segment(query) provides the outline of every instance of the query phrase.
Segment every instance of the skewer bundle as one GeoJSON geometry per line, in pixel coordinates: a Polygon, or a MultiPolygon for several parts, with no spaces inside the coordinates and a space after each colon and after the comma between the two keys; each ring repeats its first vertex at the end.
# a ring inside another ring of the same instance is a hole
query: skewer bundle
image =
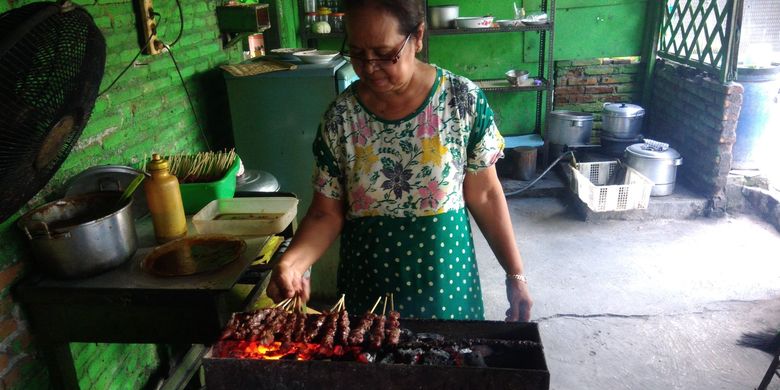
{"type": "Polygon", "coordinates": [[[384,298],[382,315],[373,314],[382,298],[378,298],[373,308],[365,313],[355,327],[350,328],[350,319],[346,309],[344,296],[329,310],[325,310],[320,314],[308,315],[304,304],[300,297],[296,296],[279,303],[275,307],[244,313],[236,313],[228,324],[220,339],[256,342],[267,347],[277,342],[283,346],[291,343],[314,344],[320,349],[328,350],[366,347],[375,351],[385,346],[398,346],[400,332],[399,313],[394,311],[391,297],[391,309],[386,318],[385,313],[387,308],[388,296],[384,298]]]}
{"type": "Polygon", "coordinates": [[[213,151],[202,152],[192,155],[175,155],[165,156],[169,164],[169,169],[170,173],[177,177],[180,183],[200,183],[216,181],[222,179],[234,163],[236,156],[234,149],[227,151],[211,152],[213,151]]]}

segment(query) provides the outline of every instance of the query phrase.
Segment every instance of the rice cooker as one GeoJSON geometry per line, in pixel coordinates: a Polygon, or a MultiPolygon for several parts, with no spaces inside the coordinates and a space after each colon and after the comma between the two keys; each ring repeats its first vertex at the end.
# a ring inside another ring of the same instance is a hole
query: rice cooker
{"type": "Polygon", "coordinates": [[[651,196],[665,196],[673,193],[675,184],[677,167],[681,165],[683,160],[679,152],[669,147],[668,144],[647,139],[642,143],[636,143],[626,148],[624,155],[623,162],[655,183],[651,192],[651,196]]]}

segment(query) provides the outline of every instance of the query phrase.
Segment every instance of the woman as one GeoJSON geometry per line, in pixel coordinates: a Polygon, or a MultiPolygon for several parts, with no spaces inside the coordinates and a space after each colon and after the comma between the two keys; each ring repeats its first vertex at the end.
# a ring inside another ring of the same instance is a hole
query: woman
{"type": "Polygon", "coordinates": [[[341,260],[338,272],[338,285],[355,311],[368,310],[377,297],[393,292],[397,309],[405,317],[483,319],[484,313],[467,206],[507,274],[506,286],[509,303],[506,320],[529,321],[532,302],[525,282],[521,258],[516,246],[507,206],[493,163],[502,155],[503,143],[484,95],[471,81],[417,60],[414,55],[422,49],[425,17],[423,1],[349,0],[345,2],[347,37],[344,55],[350,59],[360,80],[339,96],[326,112],[313,146],[316,165],[314,199],[291,244],[276,266],[267,291],[276,302],[298,293],[308,298],[308,279],[303,275],[341,232],[341,260]]]}

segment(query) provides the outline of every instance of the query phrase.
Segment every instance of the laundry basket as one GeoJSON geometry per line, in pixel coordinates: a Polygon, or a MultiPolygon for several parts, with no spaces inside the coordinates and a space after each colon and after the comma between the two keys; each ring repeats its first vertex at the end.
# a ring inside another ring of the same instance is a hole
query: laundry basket
{"type": "Polygon", "coordinates": [[[626,166],[626,172],[625,179],[622,184],[607,185],[612,181],[618,170],[618,161],[613,161],[600,162],[578,163],[575,167],[567,165],[571,172],[571,190],[592,210],[596,212],[617,211],[623,211],[635,209],[646,209],[649,203],[650,195],[654,183],[633,168],[626,166]]]}

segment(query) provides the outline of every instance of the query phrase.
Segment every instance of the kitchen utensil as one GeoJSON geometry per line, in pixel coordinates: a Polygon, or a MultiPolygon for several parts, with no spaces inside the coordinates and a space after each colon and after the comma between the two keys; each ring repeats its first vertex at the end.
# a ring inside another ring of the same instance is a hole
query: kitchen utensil
{"type": "Polygon", "coordinates": [[[0,16],[0,29],[3,33],[0,45],[0,106],[0,186],[0,222],[14,213],[48,183],[70,152],[88,121],[100,86],[105,64],[105,40],[90,15],[82,8],[69,2],[36,2],[10,10],[0,16]]]}
{"type": "Polygon", "coordinates": [[[510,70],[505,73],[505,75],[510,84],[517,86],[522,85],[527,81],[529,76],[529,72],[525,70],[510,70]]]}
{"type": "Polygon", "coordinates": [[[304,51],[292,53],[298,58],[305,63],[314,64],[319,64],[328,63],[339,55],[339,51],[329,50],[313,50],[309,51],[304,51]]]}
{"type": "Polygon", "coordinates": [[[623,161],[629,166],[635,169],[655,183],[650,196],[665,196],[673,193],[675,185],[677,167],[681,165],[683,160],[679,152],[671,148],[667,144],[647,139],[642,143],[634,144],[626,148],[623,161]]]}
{"type": "Polygon", "coordinates": [[[276,56],[281,60],[297,60],[294,54],[300,52],[316,50],[311,48],[278,48],[276,49],[270,49],[269,53],[276,56]]]}
{"type": "Polygon", "coordinates": [[[215,271],[239,258],[247,248],[244,240],[232,236],[222,235],[202,235],[200,236],[184,237],[157,247],[153,250],[142,260],[141,268],[148,273],[160,276],[184,276],[215,271]]]}
{"type": "Polygon", "coordinates": [[[518,8],[517,2],[513,2],[513,4],[515,19],[521,19],[525,17],[526,13],[521,0],[521,4],[518,8]]]}
{"type": "Polygon", "coordinates": [[[491,16],[485,16],[481,17],[459,17],[455,19],[455,24],[457,28],[470,29],[485,28],[489,28],[493,26],[493,22],[494,18],[491,16]]]}
{"type": "MultiPolygon", "coordinates": [[[[71,197],[83,194],[108,191],[113,192],[120,192],[125,190],[138,175],[144,174],[143,171],[128,166],[118,165],[101,165],[91,167],[70,178],[67,183],[65,197],[71,197]]],[[[148,207],[145,196],[144,191],[135,191],[133,194],[132,212],[135,219],[142,218],[148,214],[148,207]]]]}
{"type": "Polygon", "coordinates": [[[563,110],[555,110],[550,112],[548,119],[548,125],[545,139],[550,143],[560,145],[576,146],[589,144],[593,125],[593,114],[589,113],[563,110]]]}
{"type": "Polygon", "coordinates": [[[429,6],[428,9],[430,27],[434,29],[440,29],[453,28],[455,27],[454,22],[459,16],[459,5],[441,5],[439,6],[429,6]]]}
{"type": "Polygon", "coordinates": [[[517,19],[513,19],[509,20],[497,20],[496,22],[499,26],[500,27],[519,27],[523,26],[523,24],[521,20],[517,19]]]}
{"type": "Polygon", "coordinates": [[[642,126],[642,122],[645,111],[641,106],[625,103],[607,103],[603,104],[602,121],[603,131],[609,136],[615,138],[635,138],[640,134],[642,126]]]}
{"type": "Polygon", "coordinates": [[[281,233],[292,221],[296,215],[298,199],[286,197],[246,197],[214,200],[192,217],[192,222],[196,230],[200,233],[219,233],[237,235],[250,235],[257,236],[281,233]]]}
{"type": "Polygon", "coordinates": [[[35,264],[41,271],[57,278],[78,278],[94,275],[120,265],[131,257],[138,247],[134,222],[131,211],[132,197],[118,207],[114,207],[121,192],[102,192],[67,197],[38,207],[25,214],[17,223],[29,240],[35,264]]]}
{"type": "Polygon", "coordinates": [[[122,194],[117,203],[117,207],[124,202],[132,196],[140,183],[144,180],[145,176],[144,174],[140,174],[135,177],[127,187],[122,194]]]}

